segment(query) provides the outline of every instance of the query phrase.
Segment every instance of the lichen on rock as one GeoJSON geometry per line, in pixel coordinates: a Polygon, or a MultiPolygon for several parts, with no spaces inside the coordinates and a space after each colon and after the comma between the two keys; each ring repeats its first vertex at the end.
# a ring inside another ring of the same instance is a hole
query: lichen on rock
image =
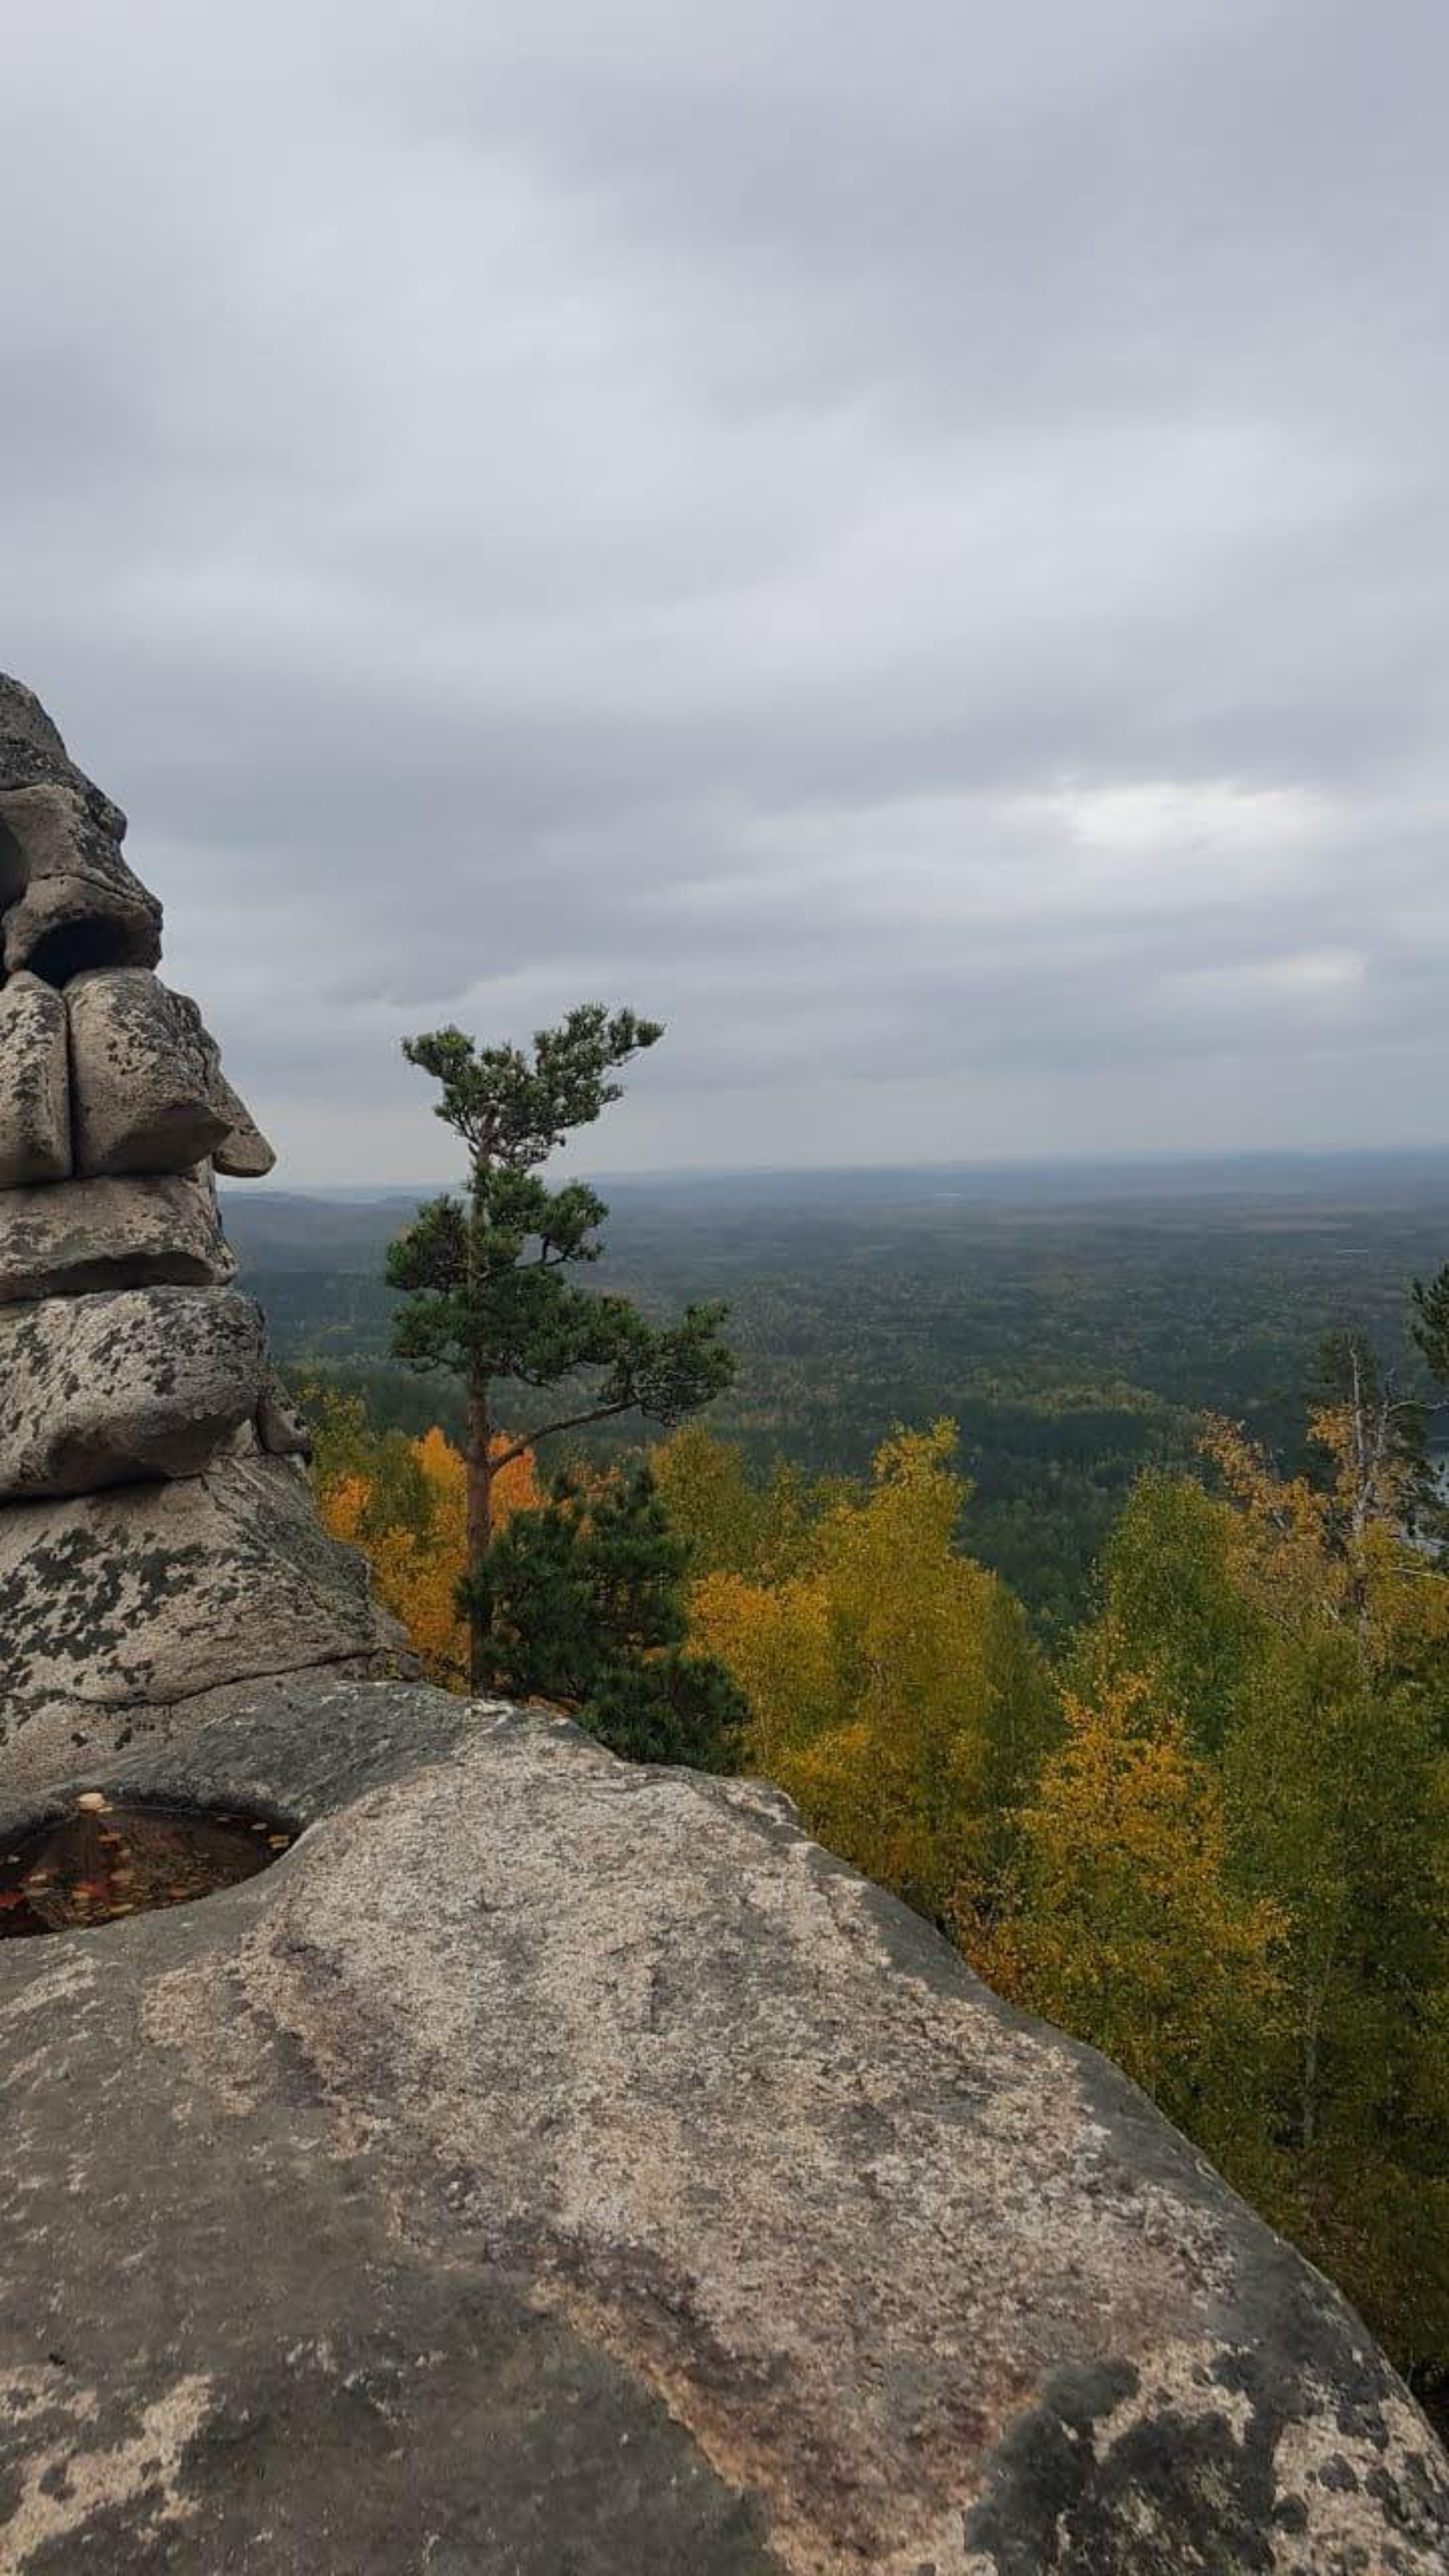
{"type": "MultiPolygon", "coordinates": [[[[12,2424],[14,2468],[127,2445],[144,2410],[204,2380],[206,2400],[166,2479],[168,2566],[187,2576],[238,2563],[265,2516],[269,2576],[443,2566],[495,2576],[921,2576],[1441,2576],[1449,2553],[1449,2469],[1421,2415],[1339,2296],[1241,2204],[1127,2080],[1091,2052],[1001,2006],[928,1927],[810,1843],[774,1791],[618,1763],[563,1720],[427,1690],[307,1676],[221,1690],[194,1704],[185,1733],[88,1768],[115,1796],[276,1808],[298,1831],[276,1868],[204,1903],[70,1942],[78,1971],[60,1984],[34,1941],[0,1953],[0,2050],[25,2171],[0,2177],[12,2298],[0,2366],[37,2368],[45,2342],[78,2358],[50,2383],[48,2412],[12,2424]],[[127,2288],[97,2306],[97,2272],[127,2288]]],[[[142,2494],[78,2529],[125,2576],[154,2562],[155,2499],[142,2494]]]]}
{"type": "Polygon", "coordinates": [[[0,1781],[31,1777],[62,1746],[105,1742],[104,1710],[132,1731],[212,1682],[398,1653],[399,1633],[371,1602],[360,1560],[324,1536],[292,1458],[306,1443],[279,1400],[258,1310],[228,1291],[236,1269],[220,1221],[213,1169],[260,1177],[272,1153],[222,1072],[219,1051],[194,1004],[159,981],[162,908],[122,856],[126,817],[71,761],[59,732],[29,691],[0,677],[0,1781]]]}
{"type": "Polygon", "coordinates": [[[227,1290],[154,1286],[0,1307],[0,1504],[83,1494],[109,1487],[199,1474],[244,1424],[258,1416],[270,1385],[263,1316],[254,1301],[227,1290]]]}

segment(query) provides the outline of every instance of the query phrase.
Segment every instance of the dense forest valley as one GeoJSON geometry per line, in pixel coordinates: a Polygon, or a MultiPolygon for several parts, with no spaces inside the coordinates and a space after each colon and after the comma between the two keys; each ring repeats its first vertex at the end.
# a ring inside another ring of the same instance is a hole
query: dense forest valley
{"type": "Polygon", "coordinates": [[[594,1431],[557,1488],[527,1438],[544,1418],[518,1384],[499,1388],[483,1681],[462,1595],[468,1474],[459,1384],[396,1365],[384,1258],[415,1198],[229,1196],[227,1221],[319,1439],[313,1479],[326,1526],[362,1546],[432,1679],[489,1688],[567,1708],[623,1755],[764,1772],[790,1792],[819,1838],[941,1926],[997,1990],[1105,2049],[1263,2212],[1344,2286],[1440,2421],[1449,2423],[1449,1558],[1438,1406],[1449,1389],[1449,1155],[1020,1172],[933,1171],[616,1183],[599,1283],[659,1317],[722,1296],[740,1368],[727,1393],[641,1454],[638,1413],[594,1431]]]}
{"type": "MultiPolygon", "coordinates": [[[[960,1427],[960,1462],[973,1487],[966,1533],[972,1554],[1009,1581],[1045,1637],[1064,1635],[1087,1608],[1100,1549],[1140,1469],[1189,1462],[1202,1409],[1226,1413],[1291,1464],[1303,1459],[1304,1397],[1324,1334],[1359,1325],[1392,1356],[1406,1357],[1406,1284],[1449,1256],[1449,1154],[1132,1166],[751,1176],[606,1183],[611,1212],[607,1254],[594,1279],[662,1312],[693,1298],[727,1297],[740,1376],[709,1414],[712,1429],[742,1446],[755,1473],[782,1456],[810,1475],[863,1472],[891,1429],[949,1417],[960,1427]]],[[[460,1390],[388,1364],[391,1296],[382,1279],[384,1245],[411,1214],[415,1193],[359,1199],[231,1191],[226,1216],[248,1287],[267,1307],[275,1344],[290,1370],[361,1391],[377,1428],[460,1430],[460,1390]]],[[[530,1402],[520,1393],[511,1416],[526,1427],[530,1402]]]]}

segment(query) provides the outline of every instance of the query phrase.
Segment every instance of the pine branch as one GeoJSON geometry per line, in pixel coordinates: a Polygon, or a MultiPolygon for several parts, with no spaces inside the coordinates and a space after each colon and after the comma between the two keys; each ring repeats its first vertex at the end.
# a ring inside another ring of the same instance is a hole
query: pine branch
{"type": "Polygon", "coordinates": [[[635,1409],[637,1398],[626,1398],[540,1426],[495,1457],[492,1463],[495,1474],[542,1441],[564,1431],[588,1426],[635,1409]]]}

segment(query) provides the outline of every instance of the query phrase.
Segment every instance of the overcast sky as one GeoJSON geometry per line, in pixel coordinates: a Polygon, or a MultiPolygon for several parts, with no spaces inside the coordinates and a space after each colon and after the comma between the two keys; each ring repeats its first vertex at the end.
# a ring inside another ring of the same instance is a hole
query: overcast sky
{"type": "Polygon", "coordinates": [[[615,1169],[1449,1140],[1448,9],[1438,0],[550,0],[46,0],[8,23],[0,88],[0,421],[6,574],[0,662],[41,691],[79,759],[131,812],[131,857],[168,906],[168,975],[197,995],[294,1182],[431,1177],[449,1155],[398,1037],[445,1021],[517,1036],[579,998],[634,1002],[671,1026],[593,1153],[615,1169]]]}

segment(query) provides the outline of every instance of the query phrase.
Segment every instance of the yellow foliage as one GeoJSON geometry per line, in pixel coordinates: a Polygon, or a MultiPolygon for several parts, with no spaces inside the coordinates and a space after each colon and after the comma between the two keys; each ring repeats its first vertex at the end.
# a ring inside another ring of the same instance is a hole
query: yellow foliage
{"type": "Polygon", "coordinates": [[[1279,1990],[1276,1955],[1286,1927],[1276,1905],[1240,1896],[1232,1882],[1221,1784],[1214,1767],[1192,1755],[1182,1721],[1156,1706],[1148,1682],[1130,1673],[1110,1684],[1093,1705],[1067,1697],[1065,1740],[1043,1766],[1035,1797],[1021,1813],[1022,1846],[1013,1903],[994,1927],[983,1932],[968,1905],[959,1909],[958,1926],[969,1956],[995,1986],[1104,2049],[1178,2118],[1192,2116],[1195,2136],[1211,2126],[1221,2153],[1238,2119],[1240,2144],[1256,2125],[1243,2100],[1262,2066],[1279,1990]]]}
{"type": "Polygon", "coordinates": [[[324,1528],[335,1538],[349,1544],[360,1544],[359,1534],[372,1494],[372,1486],[368,1479],[358,1474],[345,1474],[319,1490],[317,1497],[318,1509],[324,1528]]]}
{"type": "MultiPolygon", "coordinates": [[[[331,1534],[361,1548],[370,1560],[377,1597],[402,1622],[429,1678],[458,1693],[467,1692],[468,1629],[457,1608],[457,1588],[467,1562],[467,1465],[463,1455],[436,1426],[418,1440],[399,1443],[402,1457],[370,1476],[352,1470],[320,1485],[317,1499],[322,1521],[331,1534]]],[[[539,1500],[533,1455],[527,1450],[497,1473],[492,1491],[495,1526],[539,1500]]],[[[508,1434],[495,1435],[495,1455],[512,1446],[508,1434]]]]}
{"type": "Polygon", "coordinates": [[[955,1426],[940,1422],[927,1432],[897,1434],[877,1454],[870,1491],[839,1500],[813,1524],[796,1570],[775,1584],[717,1571],[696,1584],[692,1601],[692,1643],[726,1664],[754,1713],[750,1759],[798,1801],[813,1829],[846,1857],[929,1912],[937,1912],[968,1867],[980,1865],[987,1815],[1003,1785],[995,1778],[1004,1748],[1027,1739],[1042,1701],[1040,1678],[1018,1613],[996,1578],[955,1551],[955,1528],[969,1489],[953,1469],[955,1426]]]}
{"type": "Polygon", "coordinates": [[[1206,1422],[1201,1447],[1217,1469],[1234,1509],[1230,1569],[1242,1597],[1280,1633],[1306,1644],[1314,1632],[1340,1635],[1352,1648],[1363,1677],[1415,1664],[1427,1650],[1449,1643],[1449,1584],[1439,1563],[1405,1537],[1411,1471],[1401,1457],[1367,1442],[1363,1411],[1346,1404],[1320,1407],[1310,1416],[1311,1437],[1328,1459],[1330,1473],[1324,1485],[1281,1474],[1239,1428],[1213,1416],[1206,1422]]]}
{"type": "Polygon", "coordinates": [[[835,1713],[838,1700],[836,1641],[825,1587],[802,1577],[772,1587],[728,1572],[705,1576],[694,1588],[691,1599],[691,1644],[718,1659],[728,1668],[754,1711],[753,1756],[756,1765],[777,1779],[835,1713]]]}

